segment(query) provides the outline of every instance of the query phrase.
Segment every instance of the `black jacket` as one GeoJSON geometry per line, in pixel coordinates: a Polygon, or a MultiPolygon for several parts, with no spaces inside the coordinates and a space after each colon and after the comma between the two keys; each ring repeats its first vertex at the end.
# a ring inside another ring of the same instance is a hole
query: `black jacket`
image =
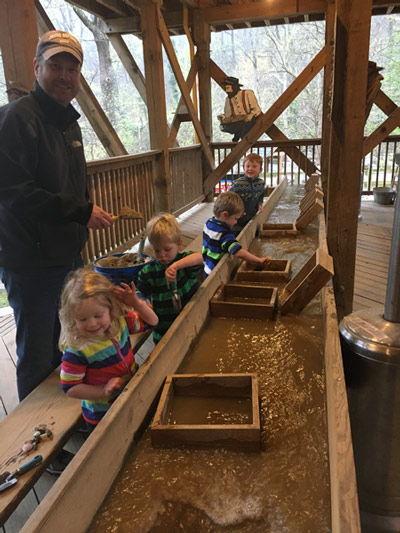
{"type": "Polygon", "coordinates": [[[76,258],[84,246],[87,239],[87,224],[94,206],[88,201],[86,166],[80,129],[77,120],[80,116],[71,105],[65,108],[56,103],[35,83],[35,89],[28,95],[0,108],[0,266],[16,270],[32,267],[43,267],[67,265],[76,258]]]}

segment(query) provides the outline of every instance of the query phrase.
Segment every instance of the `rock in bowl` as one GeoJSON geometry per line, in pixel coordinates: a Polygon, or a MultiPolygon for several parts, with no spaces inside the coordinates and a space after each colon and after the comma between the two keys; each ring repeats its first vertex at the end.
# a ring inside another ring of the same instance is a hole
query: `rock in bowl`
{"type": "Polygon", "coordinates": [[[114,254],[102,257],[94,261],[94,271],[102,274],[110,280],[113,284],[118,285],[123,282],[130,284],[133,280],[136,284],[139,272],[145,265],[153,259],[151,256],[144,254],[141,256],[135,253],[125,253],[121,254],[114,254]]]}

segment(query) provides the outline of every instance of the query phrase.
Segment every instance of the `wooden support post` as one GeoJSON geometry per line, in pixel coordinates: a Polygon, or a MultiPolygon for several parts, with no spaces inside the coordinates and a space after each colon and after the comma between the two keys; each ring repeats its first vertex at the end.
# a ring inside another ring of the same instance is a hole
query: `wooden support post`
{"type": "MultiPolygon", "coordinates": [[[[193,11],[193,37],[197,48],[198,68],[199,96],[199,100],[200,122],[206,138],[209,143],[212,139],[212,110],[211,87],[210,64],[210,45],[211,37],[209,25],[205,23],[203,10],[197,9],[193,11]]],[[[202,163],[203,181],[207,177],[212,170],[207,159],[203,153],[202,158],[202,163]]],[[[207,197],[208,202],[213,200],[212,190],[207,197]]]]}
{"type": "Polygon", "coordinates": [[[33,68],[33,60],[35,53],[38,40],[38,31],[36,21],[36,13],[34,3],[30,0],[2,0],[0,3],[0,47],[2,51],[2,55],[5,78],[10,100],[17,98],[26,92],[27,94],[33,87],[33,83],[35,78],[33,68]]]}
{"type": "Polygon", "coordinates": [[[365,120],[369,43],[372,0],[355,0],[349,4],[346,0],[336,0],[336,28],[334,78],[328,183],[327,208],[327,235],[329,250],[334,259],[335,269],[334,284],[339,320],[352,311],[357,232],[360,191],[360,182],[364,126],[365,120]]]}
{"type": "Polygon", "coordinates": [[[158,159],[154,183],[155,205],[156,211],[172,211],[172,197],[168,142],[168,132],[166,114],[165,87],[163,65],[162,46],[157,27],[158,14],[160,7],[160,0],[150,2],[146,0],[140,0],[141,17],[145,70],[147,100],[150,138],[151,150],[161,150],[161,154],[158,159]]]}
{"type": "Polygon", "coordinates": [[[325,43],[328,48],[327,59],[324,71],[323,104],[321,152],[321,183],[324,193],[327,194],[327,181],[329,165],[330,142],[331,130],[331,110],[332,98],[333,76],[333,63],[335,16],[335,0],[327,0],[326,10],[325,43]]]}

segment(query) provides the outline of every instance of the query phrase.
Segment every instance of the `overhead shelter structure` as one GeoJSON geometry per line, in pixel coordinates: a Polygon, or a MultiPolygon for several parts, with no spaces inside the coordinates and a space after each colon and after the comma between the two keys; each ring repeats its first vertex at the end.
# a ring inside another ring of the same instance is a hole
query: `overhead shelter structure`
{"type": "MultiPolygon", "coordinates": [[[[261,0],[68,0],[73,4],[103,19],[107,25],[109,39],[131,79],[147,106],[151,149],[157,153],[154,175],[154,211],[177,211],[171,165],[171,150],[175,149],[180,123],[188,121],[192,123],[201,151],[201,161],[196,178],[201,192],[192,201],[205,199],[217,183],[264,133],[277,142],[287,141],[288,137],[276,126],[275,121],[315,76],[324,70],[323,126],[321,168],[317,168],[301,151],[292,146],[281,148],[293,161],[308,174],[319,171],[326,198],[326,215],[328,244],[335,263],[334,283],[339,319],[352,311],[357,221],[362,157],[400,124],[399,107],[380,89],[374,92],[375,102],[389,118],[365,140],[364,134],[367,100],[371,98],[368,86],[369,41],[371,16],[400,12],[400,0],[355,0],[349,3],[345,0],[285,0],[281,2],[261,0]],[[326,21],[325,45],[271,107],[259,116],[255,125],[219,165],[215,165],[212,148],[211,85],[213,79],[219,86],[227,73],[210,59],[211,32],[320,20],[326,21]],[[181,97],[171,124],[167,122],[163,60],[164,48],[181,93],[181,97]],[[191,68],[185,80],[170,36],[187,34],[192,52],[191,68]],[[144,56],[143,73],[122,38],[123,34],[133,34],[142,39],[144,56]]],[[[11,98],[17,96],[20,90],[30,90],[33,81],[32,60],[39,35],[54,27],[38,0],[2,0],[0,7],[0,42],[7,86],[11,98]]],[[[77,98],[81,107],[110,157],[125,156],[127,151],[86,81],[82,79],[82,87],[77,98]]]]}

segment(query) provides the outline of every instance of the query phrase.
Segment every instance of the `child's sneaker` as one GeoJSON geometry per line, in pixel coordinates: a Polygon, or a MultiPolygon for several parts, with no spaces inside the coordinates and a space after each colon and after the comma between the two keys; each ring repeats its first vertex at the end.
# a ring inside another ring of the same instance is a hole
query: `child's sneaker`
{"type": "Polygon", "coordinates": [[[73,458],[74,454],[63,449],[61,451],[55,458],[52,462],[46,469],[47,472],[53,475],[61,475],[62,473],[73,458]]]}

